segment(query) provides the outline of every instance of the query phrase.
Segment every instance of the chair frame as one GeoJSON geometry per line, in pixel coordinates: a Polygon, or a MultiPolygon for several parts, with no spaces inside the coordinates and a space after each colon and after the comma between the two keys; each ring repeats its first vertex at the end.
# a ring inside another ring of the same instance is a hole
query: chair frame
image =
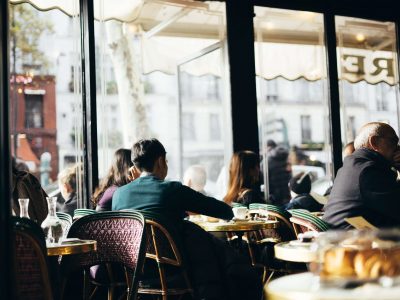
{"type": "MultiPolygon", "coordinates": [[[[120,286],[127,286],[127,290],[126,295],[127,299],[137,299],[137,290],[139,281],[145,258],[146,235],[144,215],[137,211],[132,210],[128,211],[108,211],[100,212],[83,216],[75,221],[72,225],[68,234],[68,237],[76,237],[75,235],[77,228],[80,228],[81,224],[86,224],[89,222],[105,219],[120,218],[125,218],[129,219],[133,218],[141,222],[143,226],[142,234],[139,249],[138,259],[136,265],[136,269],[131,272],[124,266],[125,274],[125,282],[113,282],[113,277],[111,267],[112,261],[108,262],[103,261],[92,264],[94,265],[99,264],[105,264],[111,283],[106,286],[108,289],[108,298],[109,300],[113,299],[114,288],[120,286]],[[132,277],[128,275],[132,273],[132,277]]],[[[90,273],[89,268],[93,265],[84,265],[80,267],[84,270],[84,299],[92,298],[99,286],[104,286],[94,280],[89,280],[89,275],[90,273]],[[88,286],[89,281],[96,287],[88,296],[88,286]]],[[[65,288],[65,280],[62,288],[63,292],[65,288]]],[[[81,257],[88,254],[80,254],[81,257]]]]}
{"type": "MultiPolygon", "coordinates": [[[[45,237],[43,232],[38,224],[27,218],[12,217],[11,220],[14,231],[15,237],[18,235],[30,242],[32,246],[34,251],[37,255],[37,260],[39,261],[40,271],[42,286],[44,300],[52,300],[53,296],[50,278],[49,273],[49,268],[47,256],[45,237]]],[[[16,275],[16,283],[17,299],[23,299],[18,295],[19,287],[18,272],[16,275]]],[[[13,264],[16,266],[18,258],[17,248],[15,250],[15,254],[13,264]]],[[[18,269],[15,266],[16,271],[18,269]]]]}
{"type": "Polygon", "coordinates": [[[161,289],[153,288],[138,288],[138,294],[157,295],[161,295],[163,300],[167,300],[169,296],[183,295],[189,293],[193,296],[193,290],[188,275],[184,266],[184,262],[176,244],[170,233],[168,231],[163,225],[156,220],[146,219],[146,226],[151,235],[151,240],[147,239],[152,243],[152,248],[154,249],[154,253],[150,253],[148,250],[150,245],[147,245],[146,258],[147,259],[155,260],[157,262],[161,285],[161,289]],[[167,283],[164,265],[167,264],[172,265],[180,268],[186,285],[186,288],[177,288],[169,289],[167,283]],[[156,230],[158,229],[163,233],[167,239],[170,245],[175,258],[173,259],[161,256],[159,242],[156,237],[156,230]]]}

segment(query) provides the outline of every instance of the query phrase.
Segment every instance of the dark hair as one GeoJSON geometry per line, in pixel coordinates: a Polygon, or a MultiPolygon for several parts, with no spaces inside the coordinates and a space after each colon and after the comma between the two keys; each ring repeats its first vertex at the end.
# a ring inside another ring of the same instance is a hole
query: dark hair
{"type": "Polygon", "coordinates": [[[292,191],[297,194],[306,194],[310,193],[311,189],[311,179],[308,173],[307,173],[302,172],[291,178],[289,182],[289,186],[292,191]]]}
{"type": "Polygon", "coordinates": [[[153,171],[154,165],[156,160],[160,157],[165,157],[166,152],[164,147],[157,139],[154,138],[150,139],[142,139],[135,143],[132,147],[132,151],[131,158],[134,165],[141,171],[145,171],[149,172],[153,171]]]}
{"type": "Polygon", "coordinates": [[[94,193],[92,201],[96,205],[101,198],[106,189],[107,189],[111,186],[115,185],[119,187],[129,183],[130,179],[129,168],[133,165],[131,161],[131,150],[127,149],[118,149],[114,154],[113,161],[111,166],[106,177],[102,180],[99,186],[94,193]]]}
{"type": "Polygon", "coordinates": [[[256,184],[259,179],[258,174],[251,173],[259,164],[259,155],[251,151],[241,151],[234,153],[231,160],[229,170],[229,178],[228,191],[224,199],[226,203],[230,204],[238,198],[240,193],[247,189],[251,189],[255,187],[256,184]]]}

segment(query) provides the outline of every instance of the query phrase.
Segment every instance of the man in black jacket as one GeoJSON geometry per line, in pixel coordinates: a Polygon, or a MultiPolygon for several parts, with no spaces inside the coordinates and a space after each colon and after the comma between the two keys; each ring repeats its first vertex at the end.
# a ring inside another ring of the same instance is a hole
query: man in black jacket
{"type": "Polygon", "coordinates": [[[352,227],[343,219],[356,216],[361,216],[374,225],[378,227],[391,227],[400,225],[400,185],[397,179],[397,170],[393,167],[396,163],[400,162],[399,139],[392,127],[387,124],[378,122],[371,122],[363,126],[360,131],[354,142],[355,152],[351,155],[345,158],[343,166],[339,171],[336,178],[327,204],[325,208],[324,220],[331,224],[335,228],[348,229],[352,227]]]}

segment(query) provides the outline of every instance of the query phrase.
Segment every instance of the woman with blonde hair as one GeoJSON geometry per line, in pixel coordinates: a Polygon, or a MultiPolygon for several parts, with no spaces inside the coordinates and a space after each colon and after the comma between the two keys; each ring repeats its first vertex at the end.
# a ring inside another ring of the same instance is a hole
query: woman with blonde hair
{"type": "Polygon", "coordinates": [[[244,151],[239,151],[234,154],[231,159],[229,171],[229,175],[228,192],[224,198],[224,202],[230,205],[234,202],[243,204],[247,206],[252,203],[266,203],[262,196],[259,188],[260,162],[259,155],[251,151],[246,150],[244,151]]]}

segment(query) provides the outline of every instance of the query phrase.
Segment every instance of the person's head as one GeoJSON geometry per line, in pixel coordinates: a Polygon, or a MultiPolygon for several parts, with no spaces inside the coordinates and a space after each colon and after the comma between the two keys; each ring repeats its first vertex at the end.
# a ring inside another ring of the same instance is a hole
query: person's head
{"type": "Polygon", "coordinates": [[[393,128],[389,125],[385,123],[381,122],[371,122],[364,125],[360,130],[358,134],[355,139],[354,144],[355,150],[362,148],[366,148],[370,149],[379,153],[389,161],[393,161],[393,157],[398,147],[399,138],[393,128]]]}
{"type": "Polygon", "coordinates": [[[308,173],[307,173],[302,172],[292,177],[289,182],[289,187],[293,196],[301,194],[309,194],[311,191],[311,179],[308,173]]]}
{"type": "Polygon", "coordinates": [[[206,172],[205,168],[201,165],[191,165],[185,172],[183,178],[183,184],[199,192],[203,192],[206,184],[206,172]]]}
{"type": "Polygon", "coordinates": [[[352,154],[355,150],[354,146],[354,142],[350,142],[346,144],[343,149],[343,158],[352,154]]]}
{"type": "Polygon", "coordinates": [[[254,188],[257,183],[259,179],[260,166],[260,162],[259,155],[251,151],[237,151],[232,157],[230,162],[229,173],[228,193],[224,198],[224,202],[230,203],[237,198],[239,193],[245,189],[249,189],[254,188]]]}
{"type": "Polygon", "coordinates": [[[166,158],[166,152],[164,147],[157,139],[154,138],[150,139],[142,139],[137,142],[132,146],[131,152],[131,159],[135,167],[141,172],[147,172],[151,173],[157,177],[161,179],[165,179],[168,169],[166,158]]]}
{"type": "Polygon", "coordinates": [[[96,204],[106,189],[114,185],[119,187],[129,183],[131,180],[130,168],[134,165],[131,160],[131,150],[127,149],[122,149],[122,148],[115,151],[113,159],[112,164],[105,178],[103,178],[99,187],[96,191],[93,196],[93,202],[96,204]]]}
{"type": "Polygon", "coordinates": [[[267,151],[268,151],[277,147],[277,145],[275,141],[271,139],[268,139],[266,145],[267,143],[267,151]]]}
{"type": "Polygon", "coordinates": [[[58,181],[60,190],[62,195],[65,200],[67,200],[71,194],[76,192],[77,188],[77,172],[79,172],[79,166],[78,164],[73,166],[65,168],[65,169],[61,171],[58,175],[58,181]]]}

